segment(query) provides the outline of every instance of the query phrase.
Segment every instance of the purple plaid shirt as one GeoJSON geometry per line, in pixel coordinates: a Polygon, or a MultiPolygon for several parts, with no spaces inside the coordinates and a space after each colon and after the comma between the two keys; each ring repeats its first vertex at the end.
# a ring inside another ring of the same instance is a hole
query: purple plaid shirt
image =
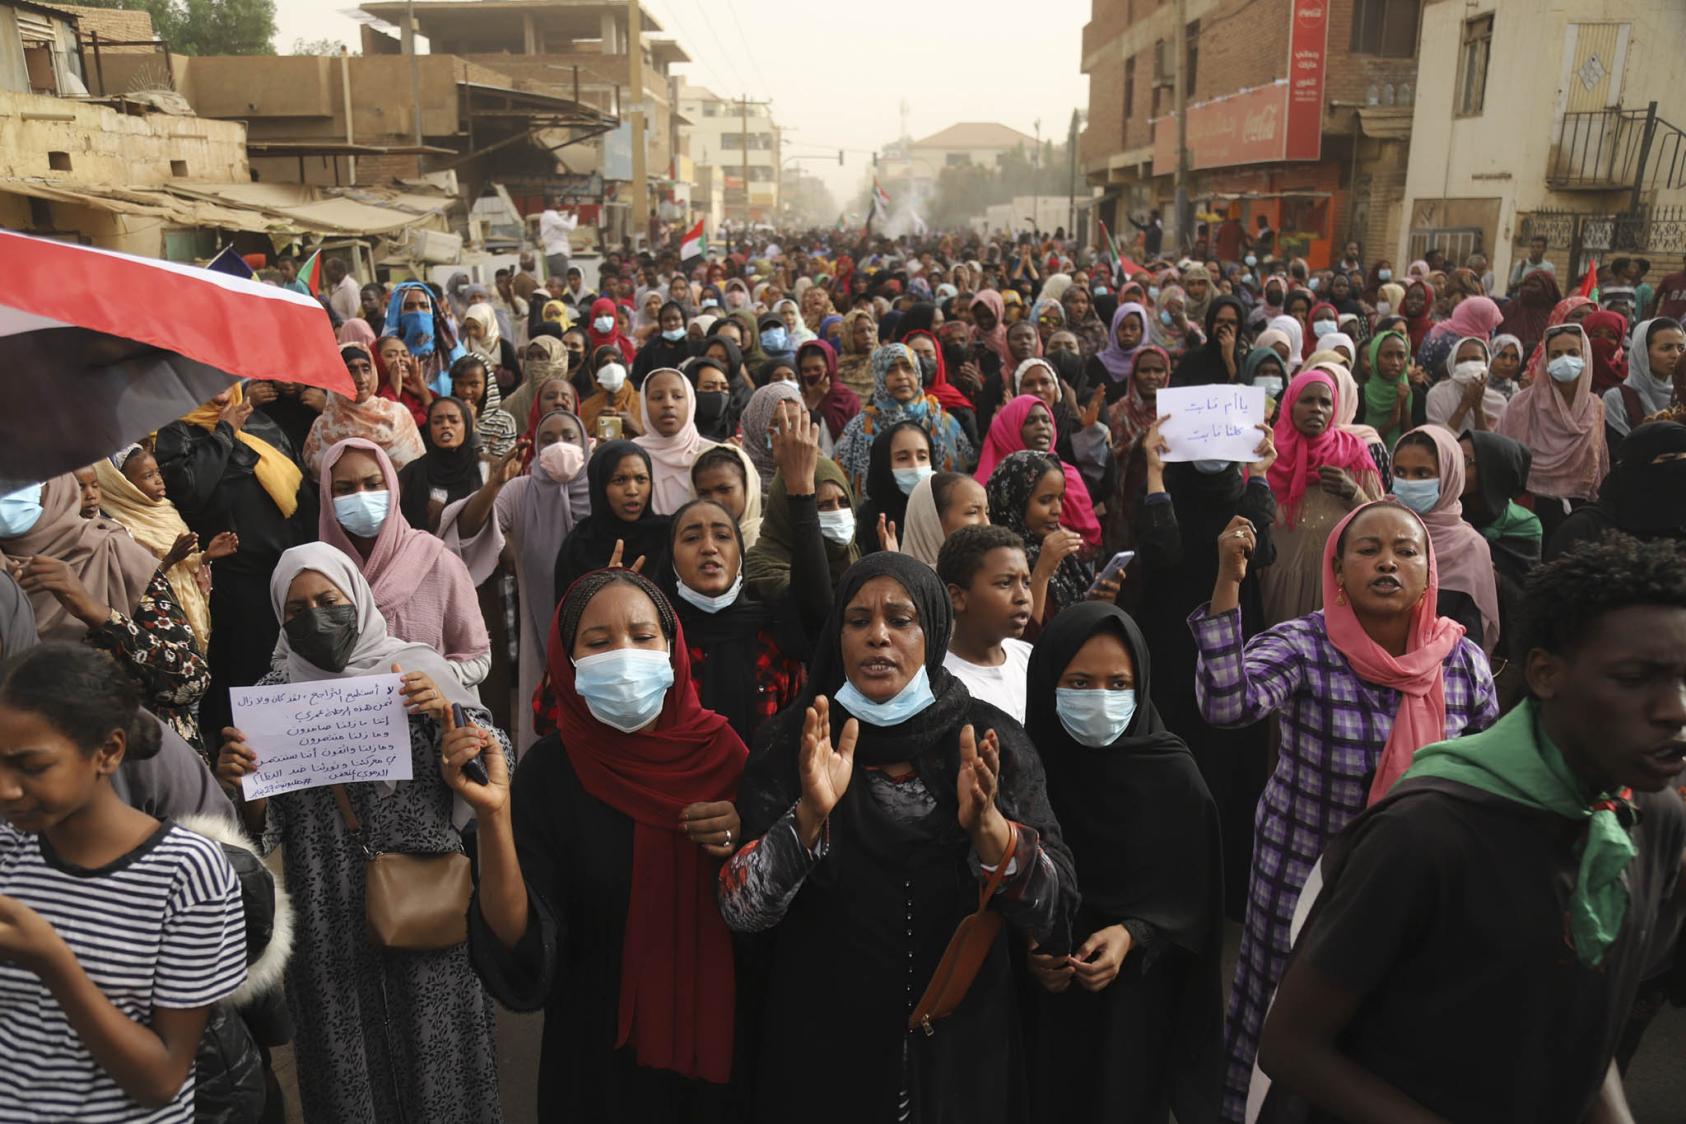
{"type": "MultiPolygon", "coordinates": [[[[1281,735],[1277,763],[1256,810],[1254,854],[1246,918],[1226,1029],[1230,1063],[1225,1095],[1225,1118],[1241,1121],[1260,1027],[1290,949],[1290,926],[1300,890],[1328,840],[1364,810],[1373,775],[1389,737],[1401,697],[1397,691],[1361,681],[1327,635],[1321,610],[1278,624],[1244,644],[1239,610],[1212,617],[1203,605],[1188,618],[1199,652],[1195,690],[1203,717],[1215,726],[1237,728],[1277,713],[1281,735]]],[[[1446,739],[1487,728],[1499,715],[1490,667],[1479,646],[1465,637],[1443,664],[1446,739]]]]}

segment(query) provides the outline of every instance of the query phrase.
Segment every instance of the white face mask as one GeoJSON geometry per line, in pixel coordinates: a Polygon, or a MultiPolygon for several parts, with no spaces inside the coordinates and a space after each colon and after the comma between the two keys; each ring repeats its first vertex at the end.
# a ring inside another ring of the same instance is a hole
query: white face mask
{"type": "Polygon", "coordinates": [[[1283,379],[1277,376],[1257,376],[1253,385],[1262,389],[1270,397],[1274,398],[1283,388],[1283,379]]]}
{"type": "Polygon", "coordinates": [[[1547,372],[1552,379],[1561,383],[1573,383],[1579,378],[1584,368],[1584,362],[1579,356],[1565,355],[1560,355],[1547,363],[1547,372]]]}
{"type": "Polygon", "coordinates": [[[856,523],[854,512],[846,507],[832,511],[819,511],[818,516],[822,536],[834,545],[845,546],[855,537],[856,523]]]}
{"type": "Polygon", "coordinates": [[[615,318],[612,316],[598,316],[593,321],[593,326],[599,334],[606,335],[610,333],[615,326],[615,318]]]}
{"type": "Polygon", "coordinates": [[[1379,317],[1388,317],[1391,313],[1391,304],[1387,301],[1378,301],[1376,305],[1376,310],[1379,317]]]}
{"type": "Polygon", "coordinates": [[[617,363],[609,363],[600,368],[596,376],[596,380],[601,387],[611,395],[618,393],[626,381],[627,373],[625,367],[617,363]]]}
{"type": "Polygon", "coordinates": [[[733,605],[740,595],[743,583],[743,575],[741,569],[732,584],[724,593],[716,596],[702,594],[685,583],[682,578],[676,578],[676,592],[680,598],[702,611],[711,614],[717,613],[733,605]]]}
{"type": "Polygon", "coordinates": [[[1468,385],[1481,381],[1487,370],[1486,364],[1479,360],[1457,362],[1453,368],[1451,374],[1453,381],[1462,385],[1468,385]]]}

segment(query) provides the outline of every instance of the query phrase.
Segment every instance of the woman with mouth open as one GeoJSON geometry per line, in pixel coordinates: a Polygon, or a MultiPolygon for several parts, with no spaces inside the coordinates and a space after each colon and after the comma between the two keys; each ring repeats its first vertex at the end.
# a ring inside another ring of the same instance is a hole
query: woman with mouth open
{"type": "Polygon", "coordinates": [[[1219,570],[1211,601],[1188,618],[1198,649],[1196,692],[1204,720],[1221,727],[1244,727],[1276,713],[1280,729],[1280,753],[1255,818],[1254,855],[1241,948],[1224,1032],[1230,1061],[1223,1102],[1226,1120],[1241,1121],[1261,1024],[1291,947],[1290,926],[1301,889],[1327,842],[1392,786],[1422,746],[1487,728],[1498,716],[1495,686],[1478,638],[1465,637],[1463,626],[1436,613],[1438,576],[1429,533],[1417,514],[1397,502],[1362,504],[1333,527],[1325,543],[1320,571],[1324,608],[1274,626],[1243,643],[1239,596],[1257,540],[1251,522],[1237,515],[1218,538],[1219,570]]]}

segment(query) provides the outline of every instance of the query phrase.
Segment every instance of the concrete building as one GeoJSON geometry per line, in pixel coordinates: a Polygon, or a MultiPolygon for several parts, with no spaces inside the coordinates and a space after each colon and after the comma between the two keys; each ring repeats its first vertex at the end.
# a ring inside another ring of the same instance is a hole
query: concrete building
{"type": "Polygon", "coordinates": [[[1677,0],[1484,0],[1475,3],[1426,0],[1422,21],[1422,56],[1444,62],[1421,88],[1415,106],[1405,204],[1409,221],[1394,243],[1400,260],[1419,258],[1432,245],[1459,261],[1471,250],[1485,250],[1501,290],[1532,235],[1544,235],[1561,284],[1572,284],[1591,259],[1631,252],[1657,260],[1653,278],[1674,268],[1686,248],[1686,132],[1686,87],[1680,82],[1680,44],[1686,40],[1686,7],[1677,0]]]}
{"type": "Polygon", "coordinates": [[[1036,149],[1036,138],[997,122],[960,122],[918,140],[905,137],[884,149],[880,157],[876,178],[894,200],[904,195],[920,201],[930,198],[943,167],[972,164],[986,169],[995,167],[1002,155],[1020,149],[1030,156],[1036,149]]]}
{"type": "Polygon", "coordinates": [[[757,223],[773,222],[777,218],[780,194],[781,141],[770,103],[743,99],[724,98],[706,88],[681,82],[677,92],[679,112],[685,123],[679,128],[696,170],[700,192],[693,195],[692,204],[698,211],[738,225],[747,220],[757,223]],[[722,193],[717,199],[709,192],[717,177],[722,193]],[[746,173],[748,185],[747,204],[745,192],[746,173]]]}
{"type": "MultiPolygon", "coordinates": [[[[1178,157],[1175,76],[1187,72],[1189,194],[1196,211],[1215,211],[1252,229],[1261,214],[1279,234],[1279,253],[1304,255],[1315,268],[1328,264],[1348,238],[1358,239],[1372,258],[1392,251],[1397,241],[1418,56],[1419,0],[1186,0],[1186,58],[1175,59],[1177,6],[1144,0],[1092,0],[1092,15],[1082,34],[1081,69],[1090,76],[1088,123],[1079,140],[1080,161],[1090,184],[1104,189],[1098,212],[1124,244],[1135,232],[1126,219],[1158,208],[1170,226],[1178,157]]],[[[1167,229],[1167,250],[1176,243],[1167,229]]]]}

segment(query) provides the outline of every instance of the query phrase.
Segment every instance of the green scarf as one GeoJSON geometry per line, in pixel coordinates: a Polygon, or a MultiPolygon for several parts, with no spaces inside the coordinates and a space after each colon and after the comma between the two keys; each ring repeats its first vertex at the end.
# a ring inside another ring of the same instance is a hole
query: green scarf
{"type": "Polygon", "coordinates": [[[1458,782],[1527,807],[1588,823],[1575,885],[1568,907],[1568,926],[1577,957],[1584,966],[1597,968],[1622,927],[1629,901],[1621,876],[1638,850],[1614,810],[1608,793],[1587,801],[1563,757],[1538,725],[1538,702],[1527,699],[1485,732],[1435,744],[1419,750],[1402,781],[1431,776],[1458,782]]]}
{"type": "Polygon", "coordinates": [[[1480,528],[1482,535],[1491,542],[1497,542],[1509,538],[1540,542],[1543,536],[1542,527],[1538,516],[1511,500],[1502,514],[1490,525],[1480,528]]]}
{"type": "MultiPolygon", "coordinates": [[[[1378,422],[1392,414],[1401,392],[1397,381],[1384,378],[1379,371],[1378,355],[1382,343],[1392,336],[1404,340],[1408,353],[1410,349],[1409,337],[1403,331],[1391,330],[1373,337],[1368,344],[1368,378],[1363,388],[1364,400],[1364,420],[1379,430],[1378,422]]],[[[1383,443],[1391,450],[1405,427],[1403,423],[1391,431],[1380,433],[1383,443]]],[[[1409,422],[1408,412],[1405,422],[1409,422]]]]}

